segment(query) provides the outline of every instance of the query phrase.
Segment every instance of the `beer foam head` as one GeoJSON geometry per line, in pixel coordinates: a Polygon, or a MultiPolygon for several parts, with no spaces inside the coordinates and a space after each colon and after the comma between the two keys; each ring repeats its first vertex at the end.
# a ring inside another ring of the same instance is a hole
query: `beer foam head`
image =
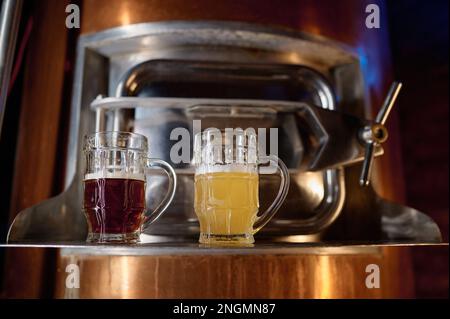
{"type": "Polygon", "coordinates": [[[198,174],[217,173],[222,172],[245,173],[257,173],[257,166],[255,165],[241,164],[236,164],[214,165],[209,165],[205,164],[203,165],[198,165],[196,168],[195,173],[198,174]]]}
{"type": "Polygon", "coordinates": [[[254,129],[249,128],[245,130],[241,129],[242,128],[221,130],[214,128],[209,128],[204,131],[196,134],[194,138],[194,150],[193,163],[197,165],[206,164],[210,165],[219,164],[227,164],[231,165],[237,163],[250,163],[254,164],[257,163],[257,136],[254,129]]]}
{"type": "Polygon", "coordinates": [[[112,178],[119,179],[129,179],[140,180],[145,181],[145,177],[146,176],[141,173],[136,173],[120,171],[97,171],[99,172],[85,174],[84,180],[101,179],[109,178],[112,179],[112,178]]]}

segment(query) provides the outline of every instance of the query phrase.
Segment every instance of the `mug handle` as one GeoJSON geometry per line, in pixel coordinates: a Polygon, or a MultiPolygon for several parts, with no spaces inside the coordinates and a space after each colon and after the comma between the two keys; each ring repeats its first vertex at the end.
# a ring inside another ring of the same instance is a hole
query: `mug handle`
{"type": "MultiPolygon", "coordinates": [[[[253,227],[253,234],[257,233],[258,231],[268,223],[279,209],[286,198],[289,188],[290,181],[288,169],[287,168],[283,161],[273,154],[268,156],[261,156],[259,163],[261,160],[265,160],[275,164],[280,175],[281,180],[280,185],[277,196],[272,203],[267,209],[264,213],[257,217],[253,227]]],[[[261,166],[261,163],[257,164],[261,166]]]]}
{"type": "Polygon", "coordinates": [[[147,158],[146,169],[155,168],[160,168],[165,171],[168,176],[169,180],[169,184],[167,192],[165,196],[161,202],[151,214],[146,213],[146,220],[144,221],[143,228],[144,229],[157,220],[168,207],[171,203],[174,197],[176,189],[177,183],[177,177],[175,172],[171,165],[164,161],[165,160],[157,159],[147,158]]]}

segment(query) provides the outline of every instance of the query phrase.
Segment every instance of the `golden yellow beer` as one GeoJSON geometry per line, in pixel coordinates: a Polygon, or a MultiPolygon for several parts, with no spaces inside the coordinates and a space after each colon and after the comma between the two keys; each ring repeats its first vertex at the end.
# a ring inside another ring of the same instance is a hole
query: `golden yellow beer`
{"type": "Polygon", "coordinates": [[[259,206],[258,191],[258,174],[246,172],[213,172],[210,173],[195,174],[195,211],[199,220],[201,233],[209,237],[220,236],[224,237],[228,236],[235,239],[236,235],[246,237],[253,235],[253,227],[258,211],[259,206]]]}
{"type": "Polygon", "coordinates": [[[200,224],[200,243],[210,245],[231,245],[248,246],[254,243],[254,234],[267,224],[278,210],[285,199],[289,188],[289,172],[284,163],[276,155],[258,156],[258,139],[255,131],[252,127],[245,130],[240,128],[220,130],[216,128],[209,128],[195,134],[193,163],[195,164],[195,190],[194,208],[200,224]],[[259,189],[259,165],[270,162],[270,168],[277,167],[274,172],[271,168],[270,173],[279,172],[281,184],[274,201],[264,212],[258,215],[259,203],[258,195],[259,189]]]}

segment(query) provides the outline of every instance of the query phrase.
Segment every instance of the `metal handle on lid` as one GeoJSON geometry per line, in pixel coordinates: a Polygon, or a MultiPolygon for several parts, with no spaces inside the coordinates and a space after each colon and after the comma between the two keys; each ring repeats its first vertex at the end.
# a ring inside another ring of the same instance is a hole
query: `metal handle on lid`
{"type": "Polygon", "coordinates": [[[388,131],[384,125],[389,115],[401,89],[402,83],[398,82],[394,82],[391,86],[386,98],[380,110],[375,119],[374,123],[361,129],[360,133],[360,137],[366,147],[365,156],[359,181],[361,186],[368,186],[370,183],[370,179],[374,155],[374,151],[376,146],[386,141],[388,136],[388,131]]]}

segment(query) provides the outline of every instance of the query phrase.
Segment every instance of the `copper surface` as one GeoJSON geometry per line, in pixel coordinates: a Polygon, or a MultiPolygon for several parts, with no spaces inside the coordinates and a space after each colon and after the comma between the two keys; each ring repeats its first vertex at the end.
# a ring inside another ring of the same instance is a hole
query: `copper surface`
{"type": "Polygon", "coordinates": [[[412,297],[408,271],[401,268],[405,265],[390,257],[403,254],[402,248],[394,248],[388,252],[384,251],[352,254],[348,255],[313,255],[309,254],[287,255],[264,254],[260,255],[203,255],[169,256],[101,256],[77,254],[59,256],[54,294],[56,298],[369,298],[412,297]],[[366,283],[366,266],[374,263],[380,267],[380,288],[367,288],[366,283]],[[80,289],[66,288],[66,281],[68,274],[65,270],[68,264],[77,264],[80,270],[80,289]]]}

